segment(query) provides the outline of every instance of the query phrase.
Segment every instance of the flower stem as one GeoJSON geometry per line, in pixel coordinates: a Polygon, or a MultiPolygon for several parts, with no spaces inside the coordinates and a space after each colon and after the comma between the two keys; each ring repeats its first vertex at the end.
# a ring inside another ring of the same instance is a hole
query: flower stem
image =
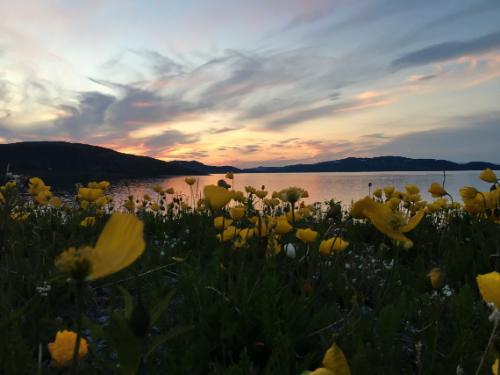
{"type": "Polygon", "coordinates": [[[490,348],[493,342],[500,320],[498,318],[494,320],[494,325],[487,345],[484,351],[479,365],[475,373],[475,375],[481,374],[480,373],[480,372],[483,366],[490,348]]]}
{"type": "Polygon", "coordinates": [[[75,345],[73,352],[71,370],[71,374],[76,374],[78,359],[78,355],[81,341],[82,331],[82,303],[83,285],[83,281],[79,280],[75,280],[75,287],[76,321],[76,331],[77,335],[75,345]]]}

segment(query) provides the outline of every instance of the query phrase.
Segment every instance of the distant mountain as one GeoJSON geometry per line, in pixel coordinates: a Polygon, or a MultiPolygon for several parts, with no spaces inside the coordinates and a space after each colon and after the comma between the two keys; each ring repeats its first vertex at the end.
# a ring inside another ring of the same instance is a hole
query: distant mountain
{"type": "Polygon", "coordinates": [[[280,167],[261,167],[246,169],[240,169],[230,166],[211,166],[195,161],[176,161],[167,162],[149,157],[132,155],[118,152],[110,149],[78,143],[60,142],[19,142],[21,143],[0,144],[0,180],[8,166],[11,173],[27,176],[38,176],[44,178],[47,183],[56,183],[61,184],[103,179],[111,180],[171,176],[172,175],[200,175],[232,172],[237,173],[264,173],[337,172],[410,171],[426,171],[481,170],[488,167],[493,169],[500,170],[500,165],[483,162],[472,162],[460,164],[444,160],[428,159],[415,159],[393,156],[388,156],[369,158],[349,158],[312,164],[299,164],[280,167]]]}
{"type": "Polygon", "coordinates": [[[78,143],[60,142],[19,142],[21,143],[0,144],[0,176],[6,171],[8,166],[11,173],[29,176],[38,176],[44,178],[48,183],[85,182],[90,180],[105,179],[112,180],[128,178],[135,178],[156,177],[172,175],[198,175],[210,173],[210,167],[196,162],[166,162],[149,157],[132,155],[118,152],[110,149],[78,143]]]}
{"type": "Polygon", "coordinates": [[[187,161],[175,160],[169,163],[173,165],[197,171],[201,174],[220,174],[229,172],[238,173],[242,171],[241,169],[231,166],[216,166],[206,165],[202,163],[195,161],[187,161]]]}
{"type": "Polygon", "coordinates": [[[471,162],[463,164],[455,163],[450,161],[434,159],[416,159],[394,156],[381,156],[383,157],[363,158],[357,158],[351,157],[333,161],[329,161],[312,164],[298,164],[279,167],[260,167],[241,170],[242,172],[249,173],[287,173],[312,172],[364,172],[387,171],[434,171],[473,170],[481,170],[485,168],[500,169],[500,165],[484,162],[471,162]]]}

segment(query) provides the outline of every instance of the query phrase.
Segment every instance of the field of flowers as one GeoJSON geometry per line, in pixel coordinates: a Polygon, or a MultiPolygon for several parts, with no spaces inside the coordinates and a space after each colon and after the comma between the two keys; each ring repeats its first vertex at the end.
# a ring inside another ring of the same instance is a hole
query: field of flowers
{"type": "Polygon", "coordinates": [[[152,186],[150,194],[115,203],[107,193],[110,183],[103,181],[77,187],[72,201],[56,197],[40,178],[30,178],[26,185],[10,181],[0,188],[0,373],[9,374],[351,374],[499,374],[500,335],[500,183],[493,171],[487,169],[478,176],[485,182],[485,192],[464,186],[460,191],[462,202],[455,202],[439,182],[427,187],[435,198],[433,202],[422,201],[419,186],[409,185],[401,192],[390,186],[376,189],[346,210],[335,200],[308,205],[302,203],[308,192],[295,186],[274,192],[248,186],[242,191],[231,190],[237,175],[228,174],[218,185],[199,187],[195,178],[185,178],[191,193],[186,196],[164,186],[152,186]]]}

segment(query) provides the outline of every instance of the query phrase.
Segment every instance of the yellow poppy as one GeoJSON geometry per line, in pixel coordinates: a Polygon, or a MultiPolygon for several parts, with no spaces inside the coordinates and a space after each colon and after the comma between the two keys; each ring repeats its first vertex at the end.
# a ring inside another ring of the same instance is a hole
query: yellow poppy
{"type": "Polygon", "coordinates": [[[78,191],[78,198],[82,200],[85,200],[89,202],[93,202],[95,201],[102,196],[103,196],[103,190],[96,188],[88,188],[81,187],[78,191]]]}
{"type": "Polygon", "coordinates": [[[467,186],[465,186],[459,189],[459,191],[461,196],[464,201],[464,202],[468,200],[474,199],[477,195],[479,193],[477,189],[473,187],[467,186]]]}
{"type": "Polygon", "coordinates": [[[497,181],[497,177],[495,173],[489,168],[487,168],[481,172],[479,176],[480,179],[486,182],[493,183],[494,183],[497,181]]]}
{"type": "Polygon", "coordinates": [[[289,223],[286,217],[284,216],[282,216],[278,218],[277,223],[276,221],[275,232],[278,234],[283,235],[289,232],[293,229],[293,226],[289,224],[289,223]]]}
{"type": "Polygon", "coordinates": [[[320,243],[319,252],[324,255],[330,255],[334,252],[339,252],[344,250],[348,247],[349,243],[349,242],[343,240],[342,238],[338,237],[333,237],[327,240],[324,240],[320,243]]]}
{"type": "Polygon", "coordinates": [[[393,211],[385,204],[373,201],[370,197],[365,197],[354,204],[351,210],[351,215],[356,218],[368,218],[378,230],[387,236],[397,241],[402,242],[406,249],[413,246],[413,242],[403,234],[413,230],[419,223],[425,214],[425,210],[420,210],[412,217],[408,219],[404,214],[399,211],[393,211]]]}
{"type": "Polygon", "coordinates": [[[234,174],[232,172],[228,172],[229,173],[226,173],[225,177],[228,179],[232,179],[230,180],[234,179],[234,174]]]}
{"type": "Polygon", "coordinates": [[[2,193],[1,191],[0,193],[0,203],[5,204],[6,202],[6,201],[3,194],[2,193]]]}
{"type": "Polygon", "coordinates": [[[497,309],[500,309],[500,273],[496,272],[492,272],[487,274],[482,275],[478,275],[476,278],[479,289],[484,301],[488,303],[494,303],[497,309]]]}
{"type": "Polygon", "coordinates": [[[306,243],[311,243],[315,241],[319,233],[309,228],[304,229],[300,228],[296,230],[296,237],[302,241],[306,243]]]}
{"type": "Polygon", "coordinates": [[[435,182],[433,183],[432,183],[428,190],[432,195],[434,197],[441,197],[447,194],[446,190],[444,189],[442,185],[436,182],[435,182]]]}
{"type": "Polygon", "coordinates": [[[186,184],[190,185],[191,187],[196,181],[197,180],[193,177],[186,177],[185,180],[186,184]]]}
{"type": "MultiPolygon", "coordinates": [[[[53,361],[54,365],[58,367],[62,367],[71,365],[74,351],[76,345],[77,333],[70,331],[65,330],[61,331],[58,331],[54,342],[48,343],[48,349],[53,361]]],[[[88,353],[88,342],[82,337],[80,340],[77,358],[81,361],[88,353]]]]}
{"type": "Polygon", "coordinates": [[[255,195],[261,199],[265,198],[267,196],[268,192],[269,191],[262,190],[260,190],[255,192],[255,195]]]}
{"type": "Polygon", "coordinates": [[[89,217],[84,218],[80,223],[81,226],[85,227],[89,227],[94,225],[96,221],[96,218],[94,217],[89,216],[89,217]]]}
{"type": "Polygon", "coordinates": [[[428,276],[431,283],[431,284],[434,289],[438,289],[442,287],[444,283],[444,275],[440,268],[434,268],[427,274],[427,278],[428,276]]]}
{"type": "Polygon", "coordinates": [[[500,365],[499,358],[496,358],[496,359],[492,366],[492,374],[495,375],[499,375],[500,373],[500,365]]]}
{"type": "Polygon", "coordinates": [[[350,375],[351,373],[350,369],[345,356],[341,349],[334,343],[327,351],[324,356],[322,363],[324,367],[319,368],[309,374],[310,375],[350,375]]]}
{"type": "Polygon", "coordinates": [[[225,206],[229,203],[233,196],[232,192],[222,187],[214,185],[208,185],[204,187],[204,195],[207,199],[209,204],[212,209],[216,210],[221,208],[225,206]]]}
{"type": "Polygon", "coordinates": [[[219,216],[215,218],[214,219],[214,227],[219,230],[223,228],[224,225],[224,229],[230,226],[233,221],[233,220],[227,218],[221,217],[223,216],[219,216]]]}
{"type": "Polygon", "coordinates": [[[85,278],[88,280],[93,280],[113,274],[127,267],[135,261],[143,252],[145,248],[145,243],[143,237],[143,223],[135,216],[131,214],[119,213],[115,213],[109,219],[99,237],[95,247],[85,246],[78,249],[72,248],[66,250],[56,258],[56,266],[63,271],[70,273],[76,278],[85,278]]]}
{"type": "Polygon", "coordinates": [[[374,190],[373,195],[378,198],[382,198],[382,189],[378,188],[379,189],[374,190]]]}
{"type": "Polygon", "coordinates": [[[387,186],[383,188],[386,199],[390,198],[394,192],[395,191],[395,187],[393,186],[387,186]]]}
{"type": "Polygon", "coordinates": [[[235,207],[232,207],[229,211],[231,217],[235,220],[239,220],[244,217],[245,213],[245,207],[239,206],[235,207]]]}
{"type": "Polygon", "coordinates": [[[239,231],[239,229],[234,226],[229,226],[223,231],[222,236],[222,238],[220,234],[217,235],[217,237],[220,241],[222,239],[223,242],[228,241],[233,239],[238,235],[239,231]]]}
{"type": "Polygon", "coordinates": [[[418,194],[420,192],[420,188],[415,184],[409,184],[405,186],[405,190],[406,190],[408,194],[412,195],[413,194],[418,194]]]}

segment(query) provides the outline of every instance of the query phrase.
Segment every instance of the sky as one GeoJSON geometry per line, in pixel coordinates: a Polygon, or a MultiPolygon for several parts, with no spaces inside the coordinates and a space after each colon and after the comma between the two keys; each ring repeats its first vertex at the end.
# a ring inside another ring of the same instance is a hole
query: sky
{"type": "Polygon", "coordinates": [[[81,142],[166,160],[197,160],[207,164],[246,167],[320,162],[353,156],[366,157],[385,155],[446,159],[458,162],[485,161],[500,163],[500,0],[428,0],[412,1],[390,0],[188,0],[180,1],[140,0],[1,0],[0,5],[0,143],[41,140],[81,142]]]}

